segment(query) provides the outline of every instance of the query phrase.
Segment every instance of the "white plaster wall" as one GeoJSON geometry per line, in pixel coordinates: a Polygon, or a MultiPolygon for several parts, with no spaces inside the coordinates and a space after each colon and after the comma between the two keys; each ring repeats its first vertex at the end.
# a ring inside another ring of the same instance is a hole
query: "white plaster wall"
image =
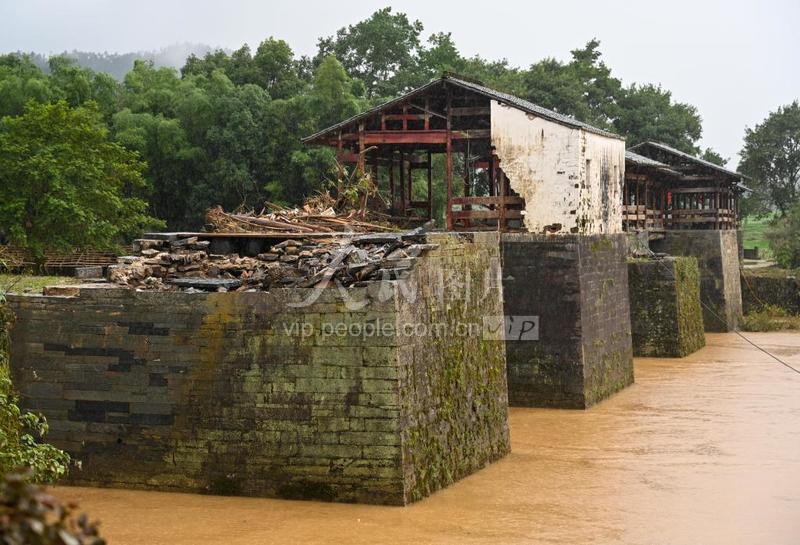
{"type": "Polygon", "coordinates": [[[531,232],[542,233],[546,225],[561,224],[563,232],[570,232],[570,228],[576,226],[576,216],[580,203],[581,148],[580,131],[536,117],[492,101],[491,106],[491,126],[492,144],[501,162],[500,167],[509,178],[512,189],[525,199],[526,207],[524,219],[527,230],[531,232]]]}
{"type": "Polygon", "coordinates": [[[579,219],[583,224],[582,232],[594,234],[601,233],[622,233],[622,192],[625,164],[625,142],[621,139],[609,137],[586,131],[581,131],[583,142],[583,162],[581,205],[579,212],[579,219]],[[589,165],[588,179],[586,171],[587,160],[589,165]]]}
{"type": "Polygon", "coordinates": [[[526,200],[524,223],[529,232],[542,233],[547,226],[560,225],[559,233],[579,233],[583,234],[614,233],[621,231],[621,194],[624,171],[624,141],[565,126],[492,101],[491,106],[491,124],[492,144],[501,162],[500,166],[509,178],[512,189],[526,200]],[[586,159],[591,161],[587,180],[586,159]]]}

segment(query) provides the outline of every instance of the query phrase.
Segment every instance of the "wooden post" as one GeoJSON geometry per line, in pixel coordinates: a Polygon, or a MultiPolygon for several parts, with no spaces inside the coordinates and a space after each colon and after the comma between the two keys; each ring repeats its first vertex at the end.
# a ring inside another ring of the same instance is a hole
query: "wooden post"
{"type": "MultiPolygon", "coordinates": [[[[463,196],[466,197],[470,196],[469,178],[468,163],[468,155],[465,150],[463,154],[463,170],[464,168],[463,179],[464,187],[463,192],[463,196]]],[[[468,228],[471,226],[471,222],[469,219],[465,219],[464,222],[465,227],[468,228]]],[[[471,205],[462,205],[462,210],[470,210],[472,209],[471,205]]]]}
{"type": "Polygon", "coordinates": [[[505,199],[507,192],[507,178],[502,170],[499,170],[498,175],[500,185],[499,187],[500,199],[498,225],[498,231],[506,231],[505,218],[505,199]]]}
{"type": "Polygon", "coordinates": [[[365,131],[364,124],[362,121],[359,125],[358,141],[359,153],[357,167],[359,169],[363,172],[365,171],[365,154],[363,153],[365,148],[365,131]]]}
{"type": "Polygon", "coordinates": [[[427,156],[427,191],[428,213],[428,220],[432,219],[432,152],[428,149],[427,156]]]}
{"type": "Polygon", "coordinates": [[[404,190],[405,180],[405,153],[401,150],[399,154],[399,181],[400,197],[400,201],[401,217],[406,215],[405,188],[404,190]]]}
{"type": "Polygon", "coordinates": [[[452,93],[448,87],[446,105],[447,109],[446,124],[446,177],[447,199],[446,220],[447,230],[453,230],[452,207],[452,143],[451,132],[452,128],[451,117],[452,93]]]}
{"type": "Polygon", "coordinates": [[[410,205],[413,201],[413,170],[412,165],[414,158],[414,152],[409,153],[409,162],[407,175],[408,177],[408,186],[407,201],[410,205]]]}
{"type": "Polygon", "coordinates": [[[394,150],[391,150],[389,156],[389,173],[390,195],[390,208],[392,215],[394,215],[396,206],[395,186],[394,181],[394,172],[395,154],[394,150]]]}

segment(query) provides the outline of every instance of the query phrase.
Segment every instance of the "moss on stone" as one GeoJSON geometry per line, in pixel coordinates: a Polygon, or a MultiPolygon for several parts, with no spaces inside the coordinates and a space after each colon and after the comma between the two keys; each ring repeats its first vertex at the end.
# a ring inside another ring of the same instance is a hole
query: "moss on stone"
{"type": "Polygon", "coordinates": [[[702,309],[700,303],[700,277],[697,260],[691,256],[655,260],[630,260],[628,265],[633,349],[634,356],[657,357],[684,357],[705,345],[702,309]]]}

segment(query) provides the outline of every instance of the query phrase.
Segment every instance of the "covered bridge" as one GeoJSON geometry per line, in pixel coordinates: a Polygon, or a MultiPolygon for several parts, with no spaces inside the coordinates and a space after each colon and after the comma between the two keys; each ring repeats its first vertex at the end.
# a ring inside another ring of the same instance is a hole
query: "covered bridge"
{"type": "Polygon", "coordinates": [[[698,229],[717,230],[738,229],[740,222],[740,195],[748,189],[742,184],[743,175],[661,143],[645,142],[632,147],[627,151],[622,215],[624,230],[657,230],[698,229]]]}
{"type": "Polygon", "coordinates": [[[423,221],[434,218],[435,187],[446,195],[444,204],[446,227],[451,230],[517,230],[533,232],[596,234],[622,231],[622,186],[625,164],[625,143],[621,137],[459,76],[446,75],[393,100],[304,138],[304,143],[336,147],[340,162],[360,164],[377,182],[386,212],[399,219],[423,221]]]}

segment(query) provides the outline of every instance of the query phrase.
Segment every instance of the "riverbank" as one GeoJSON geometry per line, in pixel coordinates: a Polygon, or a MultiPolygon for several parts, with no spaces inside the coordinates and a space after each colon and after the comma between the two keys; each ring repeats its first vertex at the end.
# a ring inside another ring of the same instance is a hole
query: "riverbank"
{"type": "MultiPolygon", "coordinates": [[[[587,411],[516,409],[510,411],[512,453],[504,459],[417,504],[402,508],[63,487],[55,489],[60,498],[79,502],[92,518],[99,518],[110,545],[223,543],[234,545],[277,543],[454,543],[581,543],[756,544],[796,544],[800,533],[800,377],[732,334],[707,334],[707,347],[684,359],[636,359],[636,384],[587,411]]],[[[800,366],[800,333],[747,333],[750,338],[796,366],[800,366]]]]}

